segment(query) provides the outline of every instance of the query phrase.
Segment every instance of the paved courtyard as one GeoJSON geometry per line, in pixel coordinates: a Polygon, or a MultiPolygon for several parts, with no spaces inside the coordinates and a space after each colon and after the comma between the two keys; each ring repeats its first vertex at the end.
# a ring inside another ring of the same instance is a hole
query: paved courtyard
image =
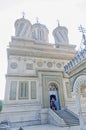
{"type": "MultiPolygon", "coordinates": [[[[45,125],[38,125],[25,127],[21,127],[24,129],[22,130],[80,130],[79,126],[67,127],[59,127],[52,125],[47,124],[45,125]]],[[[18,130],[20,128],[14,128],[16,129],[13,128],[12,130],[18,130]]]]}

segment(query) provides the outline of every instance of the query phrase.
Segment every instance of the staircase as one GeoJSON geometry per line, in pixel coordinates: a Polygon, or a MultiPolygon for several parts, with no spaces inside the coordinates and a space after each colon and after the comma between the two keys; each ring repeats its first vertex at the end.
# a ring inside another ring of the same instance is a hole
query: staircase
{"type": "Polygon", "coordinates": [[[71,112],[66,109],[57,111],[56,110],[56,114],[63,119],[67,126],[75,126],[79,125],[79,121],[78,117],[77,117],[71,112]]]}

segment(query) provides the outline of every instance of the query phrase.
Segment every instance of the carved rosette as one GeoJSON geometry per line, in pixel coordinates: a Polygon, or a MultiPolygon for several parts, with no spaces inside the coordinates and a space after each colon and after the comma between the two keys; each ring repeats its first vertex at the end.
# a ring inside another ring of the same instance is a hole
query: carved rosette
{"type": "Polygon", "coordinates": [[[48,62],[47,65],[50,69],[53,65],[52,62],[48,62]]]}
{"type": "Polygon", "coordinates": [[[10,66],[11,66],[12,69],[16,69],[18,65],[17,64],[16,62],[12,62],[10,66]]]}
{"type": "Polygon", "coordinates": [[[62,67],[61,63],[57,63],[56,66],[57,68],[61,68],[62,67]]]}
{"type": "Polygon", "coordinates": [[[38,67],[42,67],[43,66],[43,62],[39,61],[38,60],[37,65],[38,67]]]}

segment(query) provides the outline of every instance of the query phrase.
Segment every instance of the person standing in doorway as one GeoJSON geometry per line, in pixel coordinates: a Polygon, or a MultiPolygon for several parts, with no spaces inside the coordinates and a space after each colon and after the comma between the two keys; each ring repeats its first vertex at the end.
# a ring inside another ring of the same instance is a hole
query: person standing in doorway
{"type": "Polygon", "coordinates": [[[55,103],[55,99],[53,97],[50,102],[50,105],[52,110],[56,110],[55,103]]]}
{"type": "Polygon", "coordinates": [[[59,110],[59,103],[57,99],[56,98],[55,103],[56,110],[59,110]]]}

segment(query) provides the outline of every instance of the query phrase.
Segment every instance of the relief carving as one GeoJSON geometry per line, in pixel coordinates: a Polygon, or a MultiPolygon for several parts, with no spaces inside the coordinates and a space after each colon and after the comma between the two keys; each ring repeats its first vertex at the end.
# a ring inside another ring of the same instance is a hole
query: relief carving
{"type": "Polygon", "coordinates": [[[43,65],[44,64],[40,61],[38,61],[37,64],[38,67],[42,67],[43,65]]]}
{"type": "Polygon", "coordinates": [[[61,68],[62,67],[61,63],[58,63],[56,64],[57,68],[61,68]]]}
{"type": "Polygon", "coordinates": [[[26,69],[29,70],[29,69],[33,69],[33,64],[31,63],[27,63],[26,65],[26,69]]]}
{"type": "Polygon", "coordinates": [[[52,62],[48,62],[47,65],[50,69],[53,65],[52,62]]]}
{"type": "Polygon", "coordinates": [[[10,66],[11,66],[12,69],[16,69],[17,67],[17,63],[16,62],[12,62],[10,66]]]}

